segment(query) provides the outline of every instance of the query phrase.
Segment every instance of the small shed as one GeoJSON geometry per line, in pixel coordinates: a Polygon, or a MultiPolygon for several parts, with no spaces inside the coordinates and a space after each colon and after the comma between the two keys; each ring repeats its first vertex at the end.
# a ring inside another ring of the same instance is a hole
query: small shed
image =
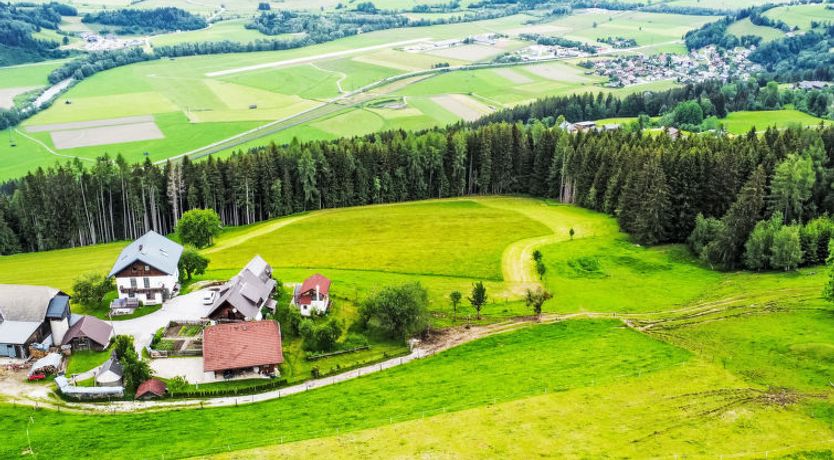
{"type": "Polygon", "coordinates": [[[148,400],[150,399],[161,398],[165,396],[167,392],[167,386],[163,381],[156,379],[149,379],[138,386],[135,396],[135,399],[148,400]]]}
{"type": "Polygon", "coordinates": [[[96,374],[95,381],[98,386],[113,387],[120,386],[122,385],[123,369],[116,356],[115,353],[101,366],[100,366],[96,374]]]}
{"type": "Polygon", "coordinates": [[[71,345],[73,350],[89,350],[102,351],[108,347],[114,335],[114,331],[112,326],[106,322],[97,318],[90,316],[83,316],[71,326],[65,335],[63,341],[62,345],[71,345]]]}

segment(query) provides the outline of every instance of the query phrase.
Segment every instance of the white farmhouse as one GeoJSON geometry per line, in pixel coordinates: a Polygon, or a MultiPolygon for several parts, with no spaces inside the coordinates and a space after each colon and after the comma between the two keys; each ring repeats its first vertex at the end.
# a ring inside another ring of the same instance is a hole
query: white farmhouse
{"type": "Polygon", "coordinates": [[[175,295],[179,288],[178,284],[179,274],[178,263],[183,250],[182,246],[153,231],[150,231],[129,245],[121,252],[108,277],[115,277],[119,298],[124,299],[135,299],[146,305],[153,305],[162,303],[175,295]]]}
{"type": "Polygon", "coordinates": [[[330,305],[330,300],[329,291],[331,284],[331,280],[320,274],[315,274],[305,280],[302,284],[296,285],[290,305],[299,308],[301,316],[310,316],[314,314],[321,315],[326,313],[330,305]]]}

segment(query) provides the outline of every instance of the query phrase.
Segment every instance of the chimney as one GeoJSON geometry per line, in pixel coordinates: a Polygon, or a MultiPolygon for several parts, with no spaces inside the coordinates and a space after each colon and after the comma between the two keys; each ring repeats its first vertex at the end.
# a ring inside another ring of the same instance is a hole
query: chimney
{"type": "Polygon", "coordinates": [[[144,253],[143,248],[143,244],[140,244],[138,248],[138,249],[140,253],[144,253]]]}
{"type": "Polygon", "coordinates": [[[316,300],[319,301],[321,300],[320,295],[320,287],[318,283],[316,286],[316,300]]]}

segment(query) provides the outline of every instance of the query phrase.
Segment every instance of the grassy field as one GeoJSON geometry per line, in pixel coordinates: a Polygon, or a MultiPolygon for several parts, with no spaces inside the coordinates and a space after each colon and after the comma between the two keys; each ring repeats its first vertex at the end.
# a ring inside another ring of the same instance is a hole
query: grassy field
{"type": "MultiPolygon", "coordinates": [[[[589,41],[612,35],[635,36],[647,52],[680,51],[680,34],[712,18],[662,14],[582,12],[568,18],[537,26],[524,25],[530,16],[520,15],[476,22],[373,32],[294,50],[178,58],[135,64],[99,73],[73,87],[50,108],[27,120],[21,129],[47,124],[103,120],[136,115],[153,116],[164,139],[116,143],[77,147],[57,148],[49,131],[29,133],[35,141],[18,136],[16,149],[0,143],[0,179],[18,177],[36,166],[51,165],[58,157],[48,151],[89,160],[105,153],[124,155],[129,161],[160,160],[207,145],[264,124],[309,110],[340,94],[398,74],[427,69],[442,61],[457,66],[526,45],[512,37],[535,28],[589,41]],[[454,49],[420,53],[404,52],[392,43],[420,39],[443,40],[488,32],[504,32],[512,38],[484,55],[481,50],[454,49]],[[289,60],[283,66],[211,76],[215,72],[289,60]],[[314,61],[291,62],[302,57],[314,61]],[[340,52],[350,52],[345,55],[329,55],[340,52]]],[[[572,63],[555,63],[513,68],[514,77],[488,70],[448,74],[392,89],[394,97],[407,97],[405,108],[393,109],[363,106],[325,115],[307,123],[243,145],[238,148],[299,139],[327,139],[345,135],[363,134],[381,129],[424,129],[460,120],[466,113],[437,103],[449,94],[460,95],[483,112],[524,103],[541,96],[599,90],[600,77],[588,76],[572,63]]],[[[243,29],[243,18],[216,23],[206,30],[162,35],[152,39],[157,46],[187,41],[216,39],[247,40],[256,37],[257,32],[243,29]]],[[[639,88],[644,90],[669,88],[669,83],[639,88]]],[[[150,7],[152,2],[144,2],[136,7],[150,7]]],[[[245,3],[226,6],[231,11],[245,3]]],[[[23,75],[19,80],[32,81],[23,75]]]]}
{"type": "Polygon", "coordinates": [[[721,120],[728,132],[735,134],[744,134],[750,131],[754,127],[758,130],[762,131],[769,126],[774,126],[778,128],[795,125],[810,126],[817,126],[822,120],[811,115],[796,110],[788,109],[783,110],[765,111],[743,111],[730,113],[726,118],[721,120]]]}
{"type": "Polygon", "coordinates": [[[775,28],[755,25],[748,18],[743,20],[734,22],[727,30],[728,33],[739,37],[746,35],[752,35],[762,37],[762,42],[769,42],[784,37],[785,33],[780,30],[775,28]]]}
{"type": "Polygon", "coordinates": [[[50,72],[61,65],[65,61],[61,60],[52,60],[52,61],[14,66],[0,68],[0,89],[5,88],[36,86],[47,86],[48,82],[47,77],[50,72]]]}
{"type": "Polygon", "coordinates": [[[100,352],[90,351],[77,351],[72,354],[68,361],[66,372],[67,375],[78,374],[91,370],[99,366],[109,359],[111,352],[108,350],[100,352]]]}
{"type": "Polygon", "coordinates": [[[825,4],[809,4],[805,5],[789,5],[771,9],[764,13],[765,16],[774,19],[779,19],[791,26],[799,27],[800,29],[807,30],[811,28],[811,22],[816,21],[821,23],[830,22],[834,22],[834,10],[827,9],[825,4]]]}
{"type": "MultiPolygon", "coordinates": [[[[65,458],[82,451],[94,456],[102,449],[117,457],[176,457],[218,454],[222,458],[277,457],[303,458],[335,451],[335,458],[363,456],[479,456],[528,457],[544,450],[557,456],[598,457],[613,450],[637,458],[648,452],[665,457],[759,456],[832,448],[818,441],[834,438],[834,406],[829,381],[834,380],[834,309],[819,297],[825,274],[816,267],[791,273],[718,273],[705,268],[680,245],[646,248],[634,245],[609,216],[528,198],[486,198],[434,201],[315,212],[227,230],[206,253],[212,261],[203,279],[226,279],[257,252],[275,266],[275,277],[292,283],[318,271],[334,279],[335,317],[349,323],[360,300],[380,286],[418,280],[430,289],[433,324],[446,327],[452,321],[445,297],[452,288],[466,291],[474,279],[486,279],[491,301],[484,309],[487,322],[530,313],[522,303],[501,295],[506,286],[501,273],[509,248],[535,237],[548,270],[543,283],[554,295],[544,311],[576,316],[563,322],[529,327],[472,342],[419,362],[316,391],[251,406],[125,415],[80,415],[0,406],[8,438],[0,448],[0,457],[24,449],[26,421],[34,417],[28,428],[36,455],[65,458]],[[272,428],[262,436],[252,437],[250,425],[268,417],[272,428]],[[71,433],[59,447],[49,440],[64,430],[71,433]],[[162,428],[167,432],[164,442],[147,442],[162,428]],[[585,316],[628,319],[631,329],[616,319],[581,319],[585,316]],[[211,434],[222,428],[222,440],[211,434]],[[577,230],[571,241],[567,228],[577,230]]],[[[0,258],[0,279],[6,282],[42,282],[62,287],[72,279],[61,269],[71,262],[84,268],[108,268],[121,244],[0,258]]],[[[370,354],[345,356],[325,364],[324,372],[400,352],[402,348],[380,342],[370,354]]],[[[312,364],[298,361],[286,364],[287,377],[304,378],[312,364]]],[[[301,357],[298,341],[287,341],[288,354],[301,357]]],[[[473,313],[463,306],[461,319],[473,313]]]]}

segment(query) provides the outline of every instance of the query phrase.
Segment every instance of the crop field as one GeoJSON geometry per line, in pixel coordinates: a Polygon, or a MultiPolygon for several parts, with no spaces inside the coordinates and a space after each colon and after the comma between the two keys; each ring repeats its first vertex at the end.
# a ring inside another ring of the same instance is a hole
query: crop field
{"type": "MultiPolygon", "coordinates": [[[[64,94],[51,107],[28,120],[14,133],[16,148],[0,143],[0,178],[18,177],[36,166],[47,166],[70,156],[90,160],[105,153],[123,155],[128,161],[159,160],[185,153],[269,123],[319,108],[327,101],[386,78],[429,68],[442,62],[453,66],[486,59],[525,44],[512,36],[527,30],[528,15],[515,16],[470,23],[379,31],[294,50],[178,58],[136,64],[105,71],[84,80],[64,94]],[[398,43],[456,38],[487,32],[506,32],[511,37],[493,46],[471,45],[424,52],[405,52],[398,43]],[[111,124],[114,118],[148,116],[154,120],[137,135],[127,135],[117,126],[86,132],[55,132],[40,128],[45,125],[93,121],[111,124]]],[[[399,107],[380,107],[374,102],[333,112],[266,137],[257,139],[236,148],[301,139],[324,139],[371,132],[380,129],[423,129],[446,124],[548,95],[601,90],[599,77],[587,75],[573,63],[556,63],[448,73],[416,82],[407,82],[380,93],[380,98],[402,98],[399,107]]],[[[667,44],[669,36],[678,40],[682,30],[695,27],[711,18],[698,17],[686,23],[680,15],[615,13],[611,22],[605,14],[597,12],[561,19],[562,25],[537,25],[589,40],[631,30],[644,46],[679,47],[677,43],[667,44]]],[[[205,30],[156,36],[153,44],[160,45],[219,37],[243,40],[255,37],[256,31],[246,31],[242,19],[219,22],[205,30]]],[[[8,85],[5,99],[31,85],[8,85]]],[[[669,88],[667,82],[639,90],[669,88]]],[[[51,67],[44,66],[38,80],[42,82],[51,67]]],[[[33,81],[21,76],[9,81],[33,81]]],[[[36,71],[17,69],[18,75],[36,71]]]]}
{"type": "Polygon", "coordinates": [[[719,18],[708,16],[694,16],[626,11],[584,10],[576,14],[568,16],[540,25],[540,27],[552,27],[552,32],[541,31],[542,35],[562,36],[572,39],[595,43],[597,39],[618,36],[635,39],[640,47],[663,44],[680,44],[681,38],[686,32],[719,18]]]}
{"type": "Polygon", "coordinates": [[[791,109],[783,109],[785,110],[765,111],[743,111],[730,113],[726,118],[721,120],[728,132],[735,134],[744,134],[750,131],[754,127],[758,130],[764,130],[767,126],[785,127],[794,125],[809,126],[815,126],[824,121],[806,113],[791,109]]]}
{"type": "Polygon", "coordinates": [[[791,26],[796,26],[803,30],[807,30],[811,28],[811,22],[814,21],[822,23],[834,21],[834,10],[827,9],[825,4],[809,4],[807,5],[789,5],[771,9],[764,13],[765,16],[774,19],[779,19],[791,26]]]}
{"type": "MultiPolygon", "coordinates": [[[[418,280],[430,289],[433,322],[449,325],[445,295],[452,289],[466,290],[473,279],[485,279],[492,299],[484,309],[488,322],[527,313],[523,304],[502,300],[504,259],[512,246],[536,239],[548,269],[543,283],[554,295],[544,311],[573,315],[554,322],[516,327],[451,349],[436,356],[340,384],[256,405],[120,415],[87,415],[0,405],[7,437],[0,450],[4,458],[27,448],[26,420],[33,451],[39,456],[64,459],[82,451],[92,456],[105,451],[115,457],[171,457],[216,455],[220,458],[275,458],[413,456],[479,456],[528,457],[544,449],[560,457],[599,457],[615,449],[623,456],[640,457],[648,452],[665,457],[763,457],[832,448],[834,410],[829,383],[834,377],[834,313],[819,294],[826,274],[814,267],[791,273],[720,273],[705,268],[679,245],[644,248],[633,244],[610,217],[577,208],[524,198],[488,198],[445,200],[313,212],[228,230],[205,252],[212,260],[204,279],[230,277],[254,253],[260,253],[275,266],[276,278],[291,282],[318,271],[332,278],[341,318],[350,319],[355,303],[380,286],[418,280]],[[272,429],[262,436],[251,437],[251,423],[271,419],[272,429]],[[50,441],[63,432],[70,433],[60,445],[50,441]],[[148,442],[164,429],[165,439],[148,442]],[[577,230],[571,241],[566,229],[577,230]],[[618,318],[630,320],[627,328],[618,318]]],[[[59,288],[72,281],[62,268],[73,260],[80,272],[109,266],[122,244],[0,258],[0,278],[7,282],[47,281],[59,288]]]]}
{"type": "Polygon", "coordinates": [[[743,20],[734,22],[727,30],[728,33],[739,37],[746,35],[752,35],[762,37],[763,42],[772,41],[784,37],[785,33],[780,30],[775,28],[755,25],[748,18],[743,20]]]}

